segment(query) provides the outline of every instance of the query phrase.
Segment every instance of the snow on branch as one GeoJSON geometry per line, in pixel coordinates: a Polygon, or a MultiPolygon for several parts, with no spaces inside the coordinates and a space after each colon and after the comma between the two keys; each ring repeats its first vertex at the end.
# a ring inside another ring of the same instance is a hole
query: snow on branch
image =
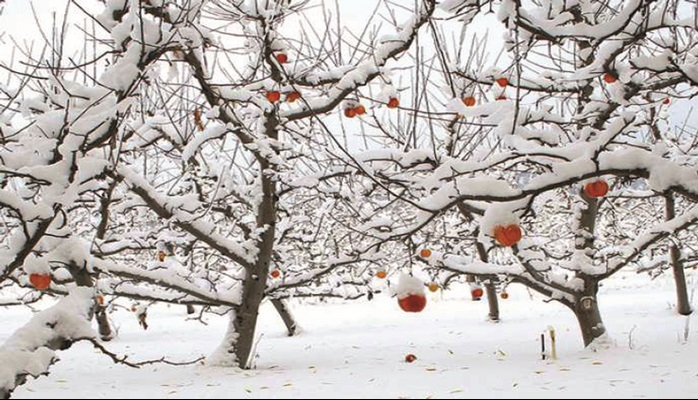
{"type": "Polygon", "coordinates": [[[77,288],[51,308],[38,313],[24,326],[16,331],[0,348],[0,397],[8,398],[15,389],[26,382],[27,377],[35,377],[48,374],[50,366],[57,361],[56,351],[68,349],[73,342],[85,339],[94,338],[95,334],[90,325],[91,314],[94,301],[92,289],[77,288]]]}

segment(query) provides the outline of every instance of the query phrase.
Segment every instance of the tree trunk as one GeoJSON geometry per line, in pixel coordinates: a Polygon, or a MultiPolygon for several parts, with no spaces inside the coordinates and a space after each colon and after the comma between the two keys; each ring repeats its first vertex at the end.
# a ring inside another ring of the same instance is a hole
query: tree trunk
{"type": "MultiPolygon", "coordinates": [[[[496,284],[498,280],[496,275],[492,275],[487,281],[485,285],[488,302],[489,311],[488,316],[489,320],[497,322],[500,319],[498,300],[495,283],[496,284]]],[[[485,247],[480,241],[476,242],[476,247],[479,257],[482,262],[488,262],[488,255],[485,247]]]]}
{"type": "Polygon", "coordinates": [[[108,317],[106,308],[102,306],[97,306],[98,308],[95,314],[95,317],[98,324],[98,330],[101,340],[106,342],[110,341],[114,338],[113,334],[108,317]]]}
{"type": "Polygon", "coordinates": [[[288,336],[294,336],[299,333],[297,324],[287,304],[283,300],[277,299],[272,299],[271,302],[275,308],[282,319],[286,327],[288,332],[288,336]]]}
{"type": "Polygon", "coordinates": [[[210,359],[211,363],[218,366],[239,367],[247,370],[252,367],[251,358],[254,344],[255,332],[260,306],[263,298],[266,285],[266,274],[261,276],[256,274],[248,273],[248,277],[244,280],[243,289],[242,304],[233,309],[227,331],[222,343],[210,359]]]}
{"type": "Polygon", "coordinates": [[[499,321],[499,310],[497,294],[496,287],[493,279],[489,279],[485,285],[487,298],[488,300],[489,312],[488,317],[490,321],[497,322],[499,321]]]}
{"type": "MultiPolygon", "coordinates": [[[[100,305],[95,300],[95,305],[93,315],[90,317],[94,317],[98,325],[98,330],[101,340],[105,341],[110,341],[114,338],[113,333],[107,313],[106,308],[100,305]]],[[[80,287],[85,287],[94,288],[94,279],[86,269],[78,267],[77,265],[74,265],[69,268],[71,275],[75,281],[76,285],[80,287]]]]}
{"type": "MultiPolygon", "coordinates": [[[[224,342],[213,357],[213,362],[222,365],[238,366],[244,369],[252,368],[253,364],[251,359],[260,306],[264,296],[273,253],[276,234],[277,204],[278,200],[275,178],[271,172],[277,168],[261,155],[256,155],[259,166],[260,182],[263,195],[258,208],[256,218],[256,226],[261,233],[257,242],[258,250],[258,256],[254,265],[248,266],[243,284],[241,302],[240,306],[235,307],[224,342]]],[[[278,134],[275,129],[279,121],[273,116],[268,116],[266,130],[267,136],[272,139],[278,139],[278,134]]]]}
{"type": "Polygon", "coordinates": [[[589,346],[594,340],[606,333],[606,330],[601,317],[596,296],[586,296],[578,298],[574,305],[573,311],[576,317],[580,327],[585,347],[589,346]]]}
{"type": "MultiPolygon", "coordinates": [[[[672,268],[676,290],[677,302],[676,311],[682,315],[690,315],[692,311],[687,290],[685,275],[684,270],[684,265],[681,259],[679,247],[674,243],[669,243],[669,260],[672,268]]],[[[672,194],[665,194],[665,215],[667,221],[675,218],[675,202],[672,194]]]]}
{"type": "Polygon", "coordinates": [[[683,263],[680,258],[680,253],[678,247],[672,244],[669,250],[671,263],[676,290],[677,302],[677,306],[676,311],[682,315],[690,315],[692,311],[687,290],[683,263]]]}

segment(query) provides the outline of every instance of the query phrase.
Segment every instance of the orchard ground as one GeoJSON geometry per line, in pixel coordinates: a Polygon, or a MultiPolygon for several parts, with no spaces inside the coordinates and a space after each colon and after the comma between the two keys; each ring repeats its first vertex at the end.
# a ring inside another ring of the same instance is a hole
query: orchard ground
{"type": "MultiPolygon", "coordinates": [[[[359,398],[525,398],[607,398],[612,397],[695,398],[698,391],[698,324],[695,317],[685,317],[675,314],[673,284],[669,275],[655,279],[627,273],[605,282],[600,293],[600,305],[610,337],[607,347],[596,352],[584,348],[574,314],[558,304],[548,303],[519,285],[509,287],[510,299],[500,301],[503,319],[499,324],[486,321],[487,301],[472,302],[466,286],[429,294],[427,308],[420,314],[403,313],[395,301],[386,294],[377,295],[372,301],[362,300],[341,304],[293,302],[293,309],[303,330],[299,337],[286,337],[284,326],[269,303],[262,308],[254,370],[245,371],[197,365],[179,367],[156,365],[136,369],[113,364],[109,358],[96,352],[90,344],[80,344],[60,353],[61,359],[50,374],[17,389],[14,398],[359,398]],[[540,360],[540,333],[553,326],[557,339],[557,360],[540,360]],[[418,357],[413,363],[404,362],[408,353],[418,357]]],[[[212,353],[224,334],[227,318],[206,317],[207,326],[187,318],[184,306],[155,306],[149,312],[150,330],[142,331],[134,314],[120,307],[111,316],[120,336],[107,347],[134,362],[166,356],[171,361],[191,360],[212,353]]],[[[0,341],[4,341],[13,331],[27,321],[30,311],[17,309],[3,310],[4,323],[0,327],[0,341]]],[[[690,294],[698,283],[698,273],[689,271],[690,294]]]]}

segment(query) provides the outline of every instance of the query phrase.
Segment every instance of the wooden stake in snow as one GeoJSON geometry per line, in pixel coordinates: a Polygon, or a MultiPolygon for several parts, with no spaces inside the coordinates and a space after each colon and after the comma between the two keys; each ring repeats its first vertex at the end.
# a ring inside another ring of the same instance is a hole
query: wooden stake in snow
{"type": "Polygon", "coordinates": [[[554,327],[550,326],[548,326],[548,331],[550,336],[551,346],[551,357],[554,361],[555,360],[557,359],[556,348],[556,338],[555,331],[554,327]]]}
{"type": "Polygon", "coordinates": [[[541,359],[544,360],[546,359],[545,342],[545,334],[543,333],[540,334],[541,350],[541,359]]]}

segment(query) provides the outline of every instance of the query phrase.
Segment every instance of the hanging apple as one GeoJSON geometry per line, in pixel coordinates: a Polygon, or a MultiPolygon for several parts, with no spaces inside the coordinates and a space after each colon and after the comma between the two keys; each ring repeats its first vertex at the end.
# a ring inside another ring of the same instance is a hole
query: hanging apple
{"type": "Polygon", "coordinates": [[[664,98],[663,104],[667,105],[670,104],[671,101],[670,98],[666,98],[665,100],[664,98]]]}
{"type": "Polygon", "coordinates": [[[267,91],[266,93],[266,97],[269,102],[274,103],[279,101],[281,97],[281,93],[278,91],[267,91]]]}
{"type": "Polygon", "coordinates": [[[425,249],[427,248],[420,250],[420,256],[423,258],[428,258],[432,255],[432,251],[429,249],[425,249]]]}
{"type": "Polygon", "coordinates": [[[508,84],[508,79],[505,77],[501,77],[496,79],[496,83],[501,87],[506,87],[508,84]]]}
{"type": "Polygon", "coordinates": [[[522,233],[518,224],[512,224],[507,226],[499,225],[494,228],[494,237],[502,246],[506,247],[510,247],[514,245],[520,241],[522,237],[522,233]]]}
{"type": "Polygon", "coordinates": [[[284,53],[277,53],[276,55],[276,59],[280,64],[287,63],[288,61],[288,56],[284,53]]]}
{"type": "Polygon", "coordinates": [[[432,292],[437,292],[439,289],[439,285],[437,283],[433,282],[428,285],[429,290],[432,292]]]}
{"type": "Polygon", "coordinates": [[[414,354],[407,354],[405,357],[405,362],[410,363],[414,362],[417,358],[414,354]]]}
{"type": "Polygon", "coordinates": [[[366,110],[364,106],[362,105],[357,105],[359,106],[355,107],[355,111],[356,115],[364,115],[366,112],[366,110]]]}
{"type": "Polygon", "coordinates": [[[505,94],[501,94],[501,95],[497,97],[497,101],[502,101],[507,100],[507,98],[505,94]]]}
{"type": "Polygon", "coordinates": [[[33,273],[35,274],[30,274],[29,281],[36,289],[41,290],[45,290],[50,286],[52,279],[50,274],[39,274],[33,273]]]}
{"type": "Polygon", "coordinates": [[[584,186],[584,191],[586,195],[592,198],[599,198],[603,197],[608,193],[609,189],[609,184],[604,180],[601,179],[588,183],[584,186]]]}
{"type": "Polygon", "coordinates": [[[100,295],[96,296],[96,303],[100,306],[104,306],[105,301],[104,296],[100,295]]]}
{"type": "Polygon", "coordinates": [[[500,297],[505,300],[509,298],[509,296],[508,292],[504,291],[503,290],[500,294],[500,297]]]}
{"type": "Polygon", "coordinates": [[[611,84],[616,82],[617,81],[617,77],[614,75],[610,73],[605,73],[603,76],[604,83],[605,82],[611,84]]]}
{"type": "Polygon", "coordinates": [[[406,312],[421,312],[425,308],[427,301],[426,297],[422,294],[412,294],[398,300],[399,305],[402,310],[406,312]]]}
{"type": "Polygon", "coordinates": [[[472,96],[467,96],[462,100],[465,106],[470,107],[474,106],[476,103],[476,101],[474,97],[472,96]]]}
{"type": "Polygon", "coordinates": [[[387,107],[391,109],[398,108],[400,103],[398,98],[392,97],[391,97],[388,102],[387,107]]]}
{"type": "Polygon", "coordinates": [[[300,93],[296,91],[293,91],[286,94],[286,102],[291,103],[292,103],[301,98],[301,94],[300,93]]]}
{"type": "Polygon", "coordinates": [[[271,270],[270,276],[275,279],[280,277],[281,273],[280,270],[276,269],[272,271],[271,270]]]}
{"type": "Polygon", "coordinates": [[[380,279],[385,279],[387,276],[387,272],[384,270],[380,270],[376,272],[376,277],[380,279]]]}
{"type": "Polygon", "coordinates": [[[478,287],[471,289],[471,296],[473,300],[480,300],[484,293],[483,289],[479,287],[478,287]]]}
{"type": "Polygon", "coordinates": [[[164,262],[166,258],[167,254],[163,251],[159,251],[157,254],[157,260],[160,262],[164,262]]]}
{"type": "Polygon", "coordinates": [[[348,108],[344,110],[344,115],[349,118],[353,118],[356,116],[356,112],[354,108],[348,108]]]}

